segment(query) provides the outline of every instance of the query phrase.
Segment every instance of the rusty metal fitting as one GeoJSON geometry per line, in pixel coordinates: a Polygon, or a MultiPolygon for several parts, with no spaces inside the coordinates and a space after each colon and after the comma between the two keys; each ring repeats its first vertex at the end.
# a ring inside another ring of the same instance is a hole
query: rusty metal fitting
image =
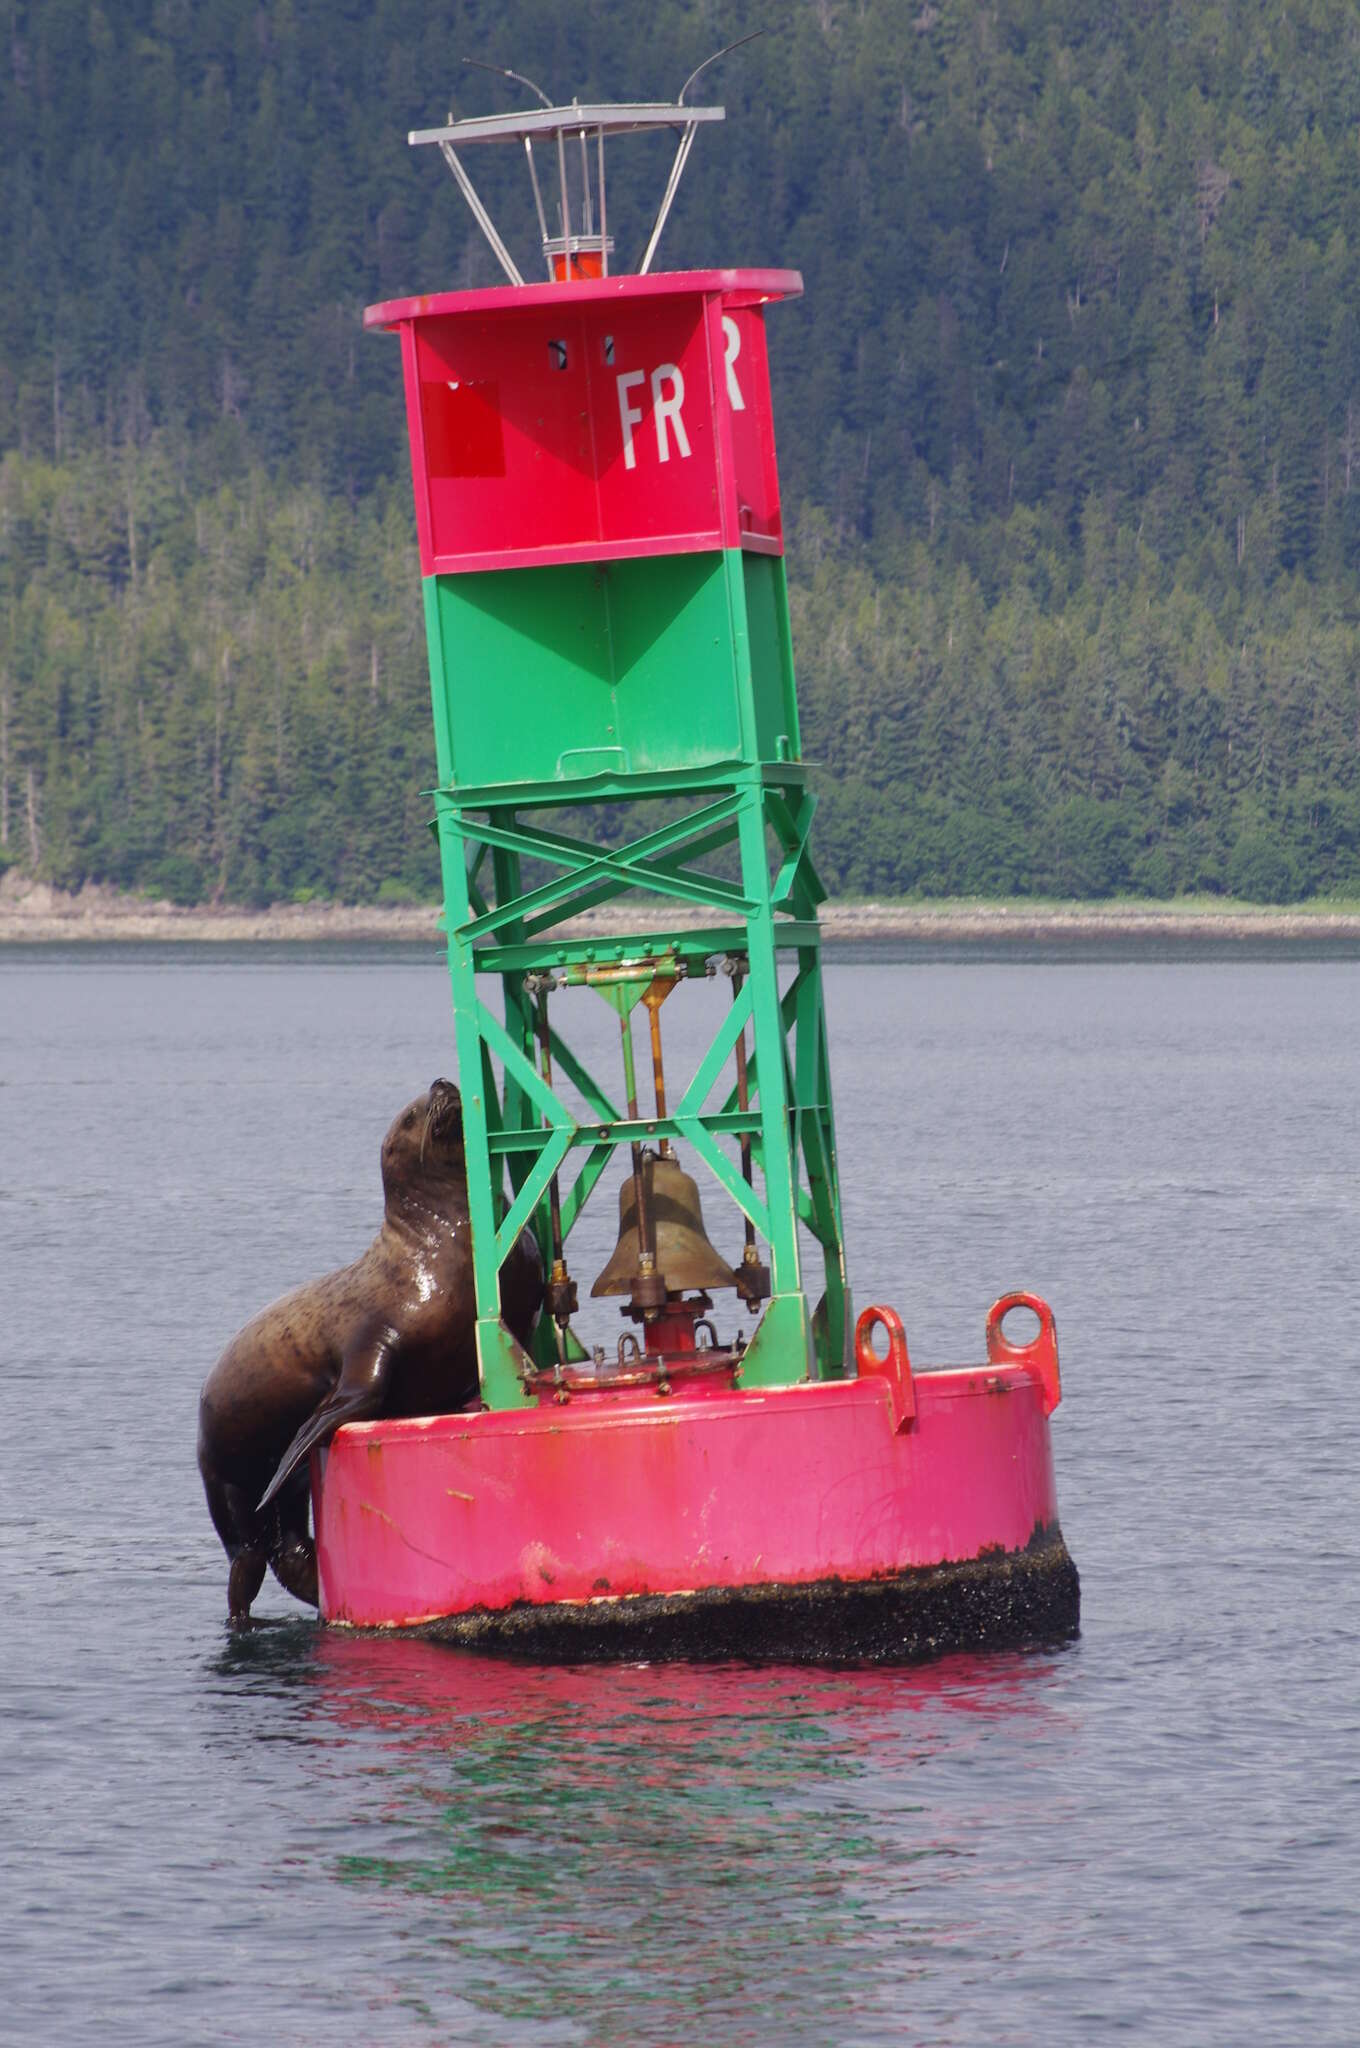
{"type": "Polygon", "coordinates": [[[761,1302],[769,1298],[771,1291],[771,1279],[769,1267],[759,1259],[753,1245],[747,1245],[744,1249],[742,1260],[735,1269],[737,1293],[752,1310],[761,1302]]]}
{"type": "Polygon", "coordinates": [[[632,1281],[629,1306],[626,1313],[654,1316],[666,1307],[667,1289],[665,1279],[648,1257],[644,1254],[639,1263],[639,1268],[632,1281]]]}
{"type": "Polygon", "coordinates": [[[568,1273],[563,1261],[554,1261],[552,1273],[545,1290],[545,1304],[549,1313],[556,1322],[563,1323],[578,1311],[578,1295],[577,1284],[568,1273]]]}

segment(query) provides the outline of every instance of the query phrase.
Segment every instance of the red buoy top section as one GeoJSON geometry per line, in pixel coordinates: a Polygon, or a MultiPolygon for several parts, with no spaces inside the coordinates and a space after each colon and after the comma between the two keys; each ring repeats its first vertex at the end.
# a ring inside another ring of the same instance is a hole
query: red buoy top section
{"type": "Polygon", "coordinates": [[[415,297],[370,307],[365,326],[400,330],[422,573],[427,575],[739,547],[779,554],[783,541],[763,311],[770,301],[801,295],[802,277],[786,270],[715,270],[587,279],[415,297]]]}

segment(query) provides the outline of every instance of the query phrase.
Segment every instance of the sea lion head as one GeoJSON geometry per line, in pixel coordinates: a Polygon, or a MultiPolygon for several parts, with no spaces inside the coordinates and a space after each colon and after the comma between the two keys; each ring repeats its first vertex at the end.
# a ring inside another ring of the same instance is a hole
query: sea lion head
{"type": "Polygon", "coordinates": [[[460,1092],[453,1083],[441,1077],[396,1116],[382,1143],[381,1167],[384,1190],[389,1195],[414,1182],[466,1179],[460,1092]]]}

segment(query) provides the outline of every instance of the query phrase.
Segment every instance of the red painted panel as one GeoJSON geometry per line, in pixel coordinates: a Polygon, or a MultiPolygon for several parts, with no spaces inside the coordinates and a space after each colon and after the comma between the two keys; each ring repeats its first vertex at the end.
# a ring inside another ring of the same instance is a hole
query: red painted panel
{"type": "Polygon", "coordinates": [[[713,382],[703,298],[643,301],[613,308],[607,329],[582,322],[594,345],[590,357],[593,417],[600,488],[600,540],[627,537],[666,545],[701,536],[716,546],[723,532],[718,445],[715,436],[713,382]]]}
{"type": "Polygon", "coordinates": [[[759,306],[742,306],[716,298],[710,302],[710,320],[714,328],[712,354],[718,385],[718,419],[730,435],[731,454],[727,462],[735,481],[735,538],[727,544],[759,546],[782,552],[783,535],[764,317],[759,306]]]}
{"type": "Polygon", "coordinates": [[[347,1427],[313,1469],[322,1616],[372,1625],[412,1623],[474,1608],[727,1586],[870,1578],[906,1567],[972,1557],[988,1546],[1022,1549],[1038,1525],[1056,1522],[1056,1497],[1042,1389],[1023,1366],[914,1375],[916,1417],[901,1429],[888,1382],[878,1377],[781,1389],[594,1405],[587,1396],[558,1407],[347,1427]]]}
{"type": "Polygon", "coordinates": [[[800,286],[789,274],[728,272],[448,294],[370,309],[369,322],[401,328],[423,573],[746,546],[776,552],[783,547],[763,316],[763,303],[800,286]]]}
{"type": "Polygon", "coordinates": [[[593,533],[598,525],[583,342],[576,322],[551,311],[526,318],[431,319],[416,326],[415,342],[423,447],[421,451],[435,559],[474,546],[493,552],[502,547],[544,548],[565,537],[593,533]],[[465,423],[484,419],[494,409],[501,430],[494,449],[486,432],[471,441],[465,423]],[[486,466],[472,466],[479,444],[486,466]]]}

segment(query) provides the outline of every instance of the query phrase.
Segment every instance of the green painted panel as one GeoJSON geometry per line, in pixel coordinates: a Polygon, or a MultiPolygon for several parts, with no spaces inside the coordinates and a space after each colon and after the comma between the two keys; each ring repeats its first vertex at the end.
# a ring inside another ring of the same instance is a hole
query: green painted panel
{"type": "Polygon", "coordinates": [[[755,757],[763,761],[798,759],[800,752],[784,564],[782,558],[753,554],[741,555],[752,681],[755,757]]]}
{"type": "Polygon", "coordinates": [[[602,773],[629,774],[707,766],[742,758],[744,674],[734,638],[724,556],[709,553],[433,578],[431,657],[437,725],[447,734],[453,786],[577,780],[602,773]]]}
{"type": "Polygon", "coordinates": [[[767,1304],[742,1361],[740,1383],[744,1388],[779,1387],[822,1375],[817,1374],[810,1313],[805,1295],[801,1291],[775,1295],[767,1304]]]}

